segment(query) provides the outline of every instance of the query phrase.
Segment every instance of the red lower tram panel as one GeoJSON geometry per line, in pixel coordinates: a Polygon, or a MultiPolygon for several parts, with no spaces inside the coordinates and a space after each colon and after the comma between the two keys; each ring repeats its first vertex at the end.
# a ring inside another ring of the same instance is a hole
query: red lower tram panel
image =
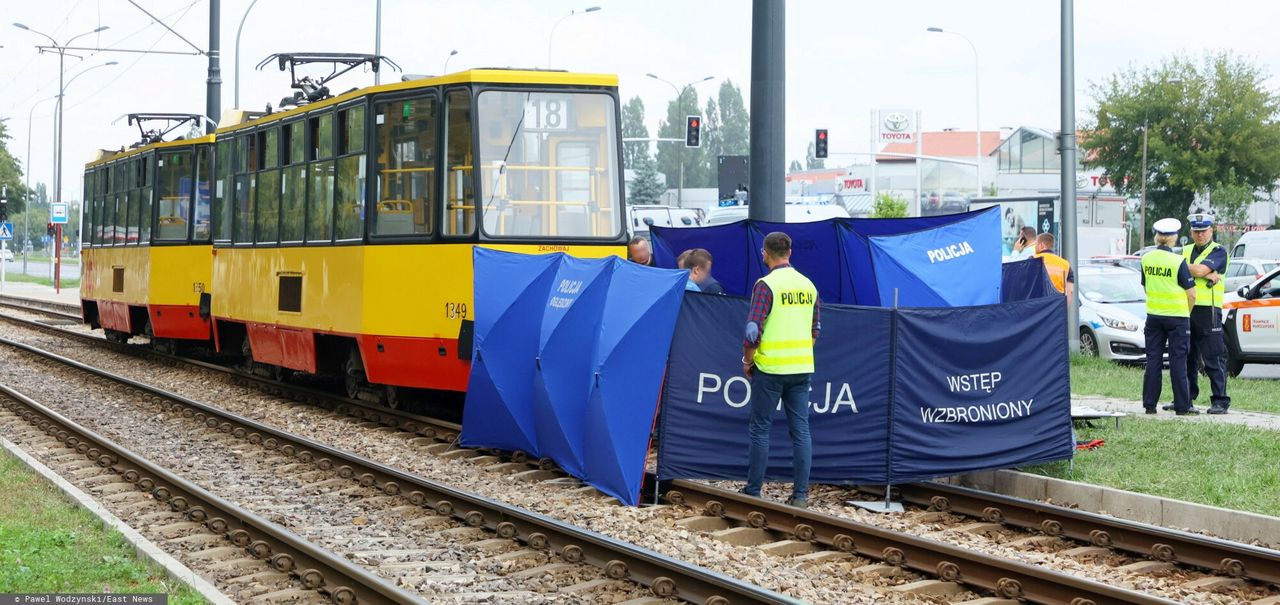
{"type": "Polygon", "coordinates": [[[185,305],[151,305],[148,309],[154,335],[161,338],[209,340],[211,332],[211,322],[206,318],[201,318],[198,307],[185,305]]]}
{"type": "Polygon", "coordinates": [[[96,301],[98,312],[98,321],[102,328],[127,333],[132,333],[129,307],[127,303],[115,301],[100,300],[96,301]]]}
{"type": "Polygon", "coordinates": [[[358,339],[367,377],[370,382],[427,389],[465,391],[468,381],[470,362],[458,358],[457,339],[422,338],[362,335],[358,339]]]}
{"type": "MultiPolygon", "coordinates": [[[[466,391],[470,367],[470,362],[458,358],[458,341],[454,339],[422,338],[366,335],[332,334],[355,339],[358,344],[368,382],[373,383],[424,389],[466,391]]],[[[245,324],[254,361],[315,374],[318,367],[318,355],[315,334],[330,334],[312,330],[264,324],[245,324]]]]}

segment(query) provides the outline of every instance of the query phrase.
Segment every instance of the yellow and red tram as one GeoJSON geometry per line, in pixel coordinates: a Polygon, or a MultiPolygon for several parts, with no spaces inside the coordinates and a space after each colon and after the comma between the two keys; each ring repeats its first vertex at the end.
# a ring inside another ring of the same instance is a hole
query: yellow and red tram
{"type": "Polygon", "coordinates": [[[625,248],[619,107],[616,76],[545,71],[483,69],[362,89],[253,119],[224,118],[212,142],[214,178],[209,186],[210,232],[203,246],[211,261],[205,281],[193,282],[199,262],[150,274],[152,288],[204,290],[184,300],[206,310],[215,347],[261,367],[344,376],[349,395],[395,402],[400,387],[464,391],[469,368],[472,298],[472,248],[477,245],[531,253],[561,251],[586,258],[622,254],[625,248]]]}
{"type": "Polygon", "coordinates": [[[211,336],[211,320],[199,310],[200,297],[210,279],[212,264],[209,184],[212,176],[214,136],[193,139],[155,142],[120,152],[103,151],[86,167],[84,179],[82,310],[85,321],[95,327],[102,327],[111,340],[126,340],[131,335],[149,335],[157,344],[180,340],[208,341],[211,336]]]}

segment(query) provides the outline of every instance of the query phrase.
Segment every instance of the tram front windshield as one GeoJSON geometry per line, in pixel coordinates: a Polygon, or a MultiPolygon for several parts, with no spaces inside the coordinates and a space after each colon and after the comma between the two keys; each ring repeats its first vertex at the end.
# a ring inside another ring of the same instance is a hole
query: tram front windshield
{"type": "Polygon", "coordinates": [[[478,127],[480,151],[477,164],[481,183],[481,216],[485,235],[492,238],[615,238],[621,230],[616,114],[614,97],[603,93],[485,91],[478,96],[478,127]]]}

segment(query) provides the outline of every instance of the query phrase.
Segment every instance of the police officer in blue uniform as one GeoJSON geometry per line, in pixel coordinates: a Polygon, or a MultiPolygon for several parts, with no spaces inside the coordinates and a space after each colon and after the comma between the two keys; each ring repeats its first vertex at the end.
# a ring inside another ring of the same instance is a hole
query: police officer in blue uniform
{"type": "MultiPolygon", "coordinates": [[[[1187,366],[1190,399],[1194,402],[1199,395],[1198,374],[1202,366],[1209,379],[1211,391],[1209,414],[1226,414],[1230,403],[1226,385],[1226,353],[1222,322],[1222,308],[1225,291],[1222,279],[1227,273],[1229,260],[1226,248],[1213,240],[1213,216],[1203,213],[1196,213],[1188,216],[1194,246],[1183,247],[1183,255],[1196,282],[1196,302],[1190,314],[1191,337],[1187,366]]],[[[1174,409],[1171,404],[1164,409],[1174,409]]]]}
{"type": "Polygon", "coordinates": [[[1181,226],[1177,219],[1165,218],[1153,224],[1157,248],[1143,255],[1141,260],[1142,270],[1141,278],[1147,297],[1146,305],[1147,315],[1144,333],[1145,339],[1146,364],[1143,387],[1143,406],[1147,414],[1155,414],[1161,391],[1164,356],[1167,347],[1175,412],[1178,416],[1199,414],[1191,402],[1187,377],[1187,356],[1190,343],[1190,313],[1196,302],[1195,281],[1185,259],[1171,250],[1181,226]]]}

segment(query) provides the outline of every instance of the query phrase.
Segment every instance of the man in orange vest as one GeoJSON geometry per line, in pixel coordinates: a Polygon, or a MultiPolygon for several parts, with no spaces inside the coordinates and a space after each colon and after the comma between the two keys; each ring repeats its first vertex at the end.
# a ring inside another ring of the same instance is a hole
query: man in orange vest
{"type": "Polygon", "coordinates": [[[1071,298],[1074,288],[1074,274],[1068,261],[1052,252],[1055,245],[1055,237],[1049,233],[1041,233],[1036,238],[1036,250],[1034,257],[1043,259],[1046,270],[1055,288],[1071,298]]]}

